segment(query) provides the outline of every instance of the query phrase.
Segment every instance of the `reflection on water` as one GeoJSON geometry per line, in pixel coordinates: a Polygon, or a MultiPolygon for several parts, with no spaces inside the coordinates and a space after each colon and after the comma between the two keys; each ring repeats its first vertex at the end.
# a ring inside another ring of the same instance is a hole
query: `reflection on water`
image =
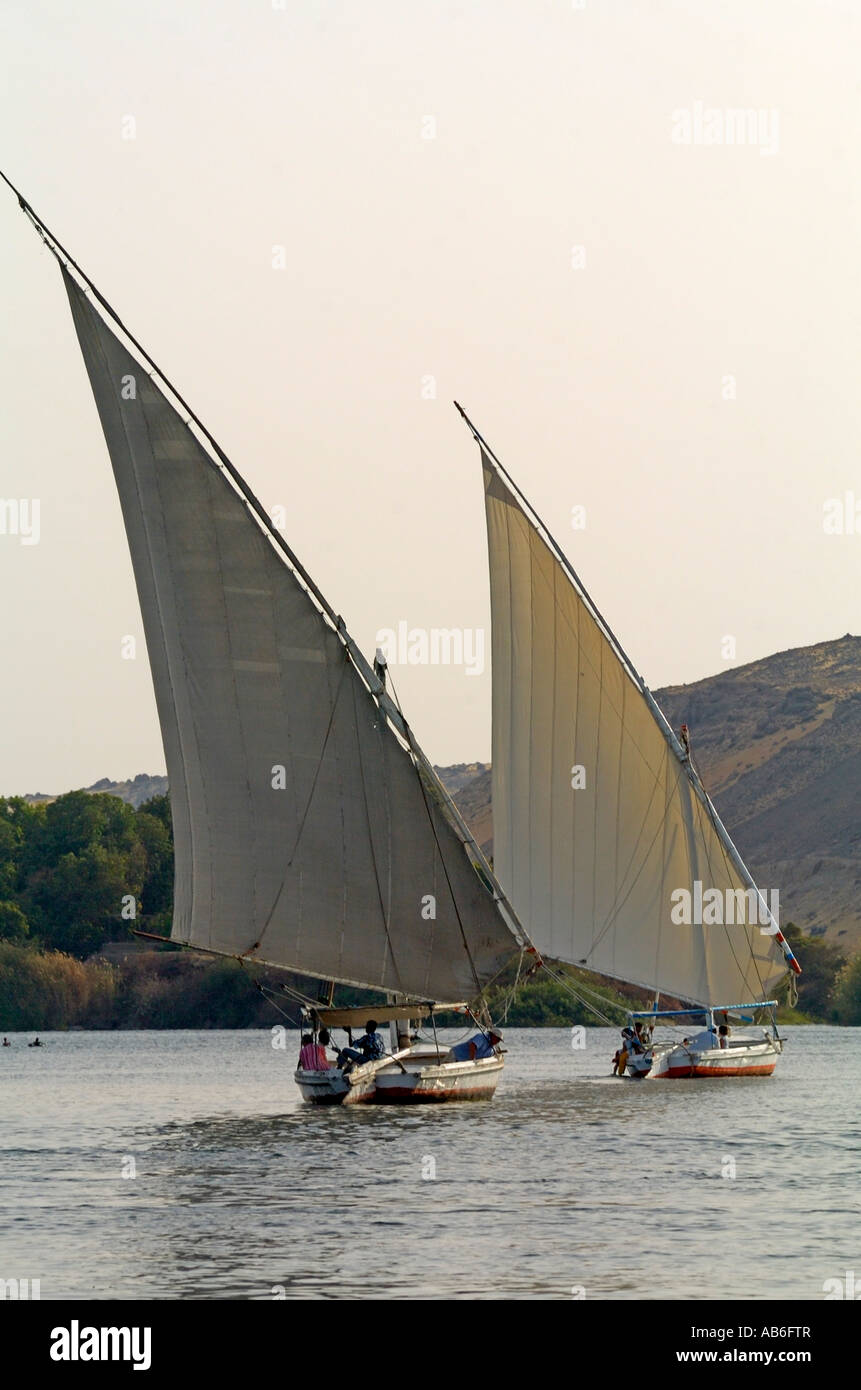
{"type": "Polygon", "coordinates": [[[268,1032],[54,1034],[42,1052],[28,1051],[21,1036],[0,1058],[4,1108],[4,1230],[0,1240],[0,1277],[41,1278],[42,1298],[361,1298],[368,1297],[570,1298],[578,1285],[594,1298],[778,1297],[821,1298],[823,1281],[858,1265],[857,1157],[861,1128],[854,1110],[861,1064],[854,1030],[795,1028],[775,1078],[676,1082],[623,1082],[608,1075],[617,1037],[610,1029],[587,1030],[586,1048],[574,1051],[567,1030],[508,1030],[506,1069],[494,1102],[422,1108],[312,1108],[301,1104],[292,1082],[293,1055],[272,1049],[268,1032]]]}

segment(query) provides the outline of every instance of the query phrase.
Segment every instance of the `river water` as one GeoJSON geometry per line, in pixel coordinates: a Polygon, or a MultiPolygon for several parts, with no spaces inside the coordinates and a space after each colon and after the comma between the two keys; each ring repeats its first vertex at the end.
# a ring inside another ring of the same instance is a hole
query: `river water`
{"type": "Polygon", "coordinates": [[[861,1029],[793,1028],[775,1076],[769,1079],[637,1082],[609,1076],[618,1033],[589,1028],[582,1048],[568,1029],[506,1030],[507,1063],[494,1102],[413,1108],[311,1108],[300,1101],[292,1081],[298,1034],[288,1033],[285,1051],[264,1030],[45,1034],[43,1050],[29,1049],[20,1034],[0,1054],[3,1146],[0,1278],[40,1279],[41,1298],[206,1299],[349,1298],[823,1299],[823,1282],[861,1269],[861,1188],[859,1184],[861,1029]]]}

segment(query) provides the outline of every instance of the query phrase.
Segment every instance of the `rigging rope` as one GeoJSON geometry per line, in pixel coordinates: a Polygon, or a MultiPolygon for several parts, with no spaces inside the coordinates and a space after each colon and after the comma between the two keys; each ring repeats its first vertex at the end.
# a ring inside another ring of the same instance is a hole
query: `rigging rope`
{"type": "Polygon", "coordinates": [[[591,994],[605,1005],[616,1010],[626,1018],[629,1010],[624,1006],[605,999],[595,991],[578,981],[576,988],[569,976],[555,970],[545,962],[541,961],[543,968],[555,983],[601,1021],[605,1026],[612,1027],[617,1026],[609,1017],[585,996],[591,994]]]}
{"type": "MultiPolygon", "coordinates": [[[[311,999],[293,986],[283,983],[280,987],[280,992],[289,997],[306,1009],[315,1009],[321,1001],[311,999]]],[[[253,979],[254,986],[260,993],[264,995],[283,1016],[289,1018],[288,1014],[275,1002],[275,992],[261,981],[257,979],[253,979]]],[[[242,956],[234,957],[243,969],[248,969],[249,962],[242,956]]]]}
{"type": "Polygon", "coordinates": [[[514,1001],[520,981],[525,951],[521,950],[518,960],[516,976],[511,988],[504,1002],[501,1015],[502,1022],[507,1025],[509,1010],[514,1001]]]}

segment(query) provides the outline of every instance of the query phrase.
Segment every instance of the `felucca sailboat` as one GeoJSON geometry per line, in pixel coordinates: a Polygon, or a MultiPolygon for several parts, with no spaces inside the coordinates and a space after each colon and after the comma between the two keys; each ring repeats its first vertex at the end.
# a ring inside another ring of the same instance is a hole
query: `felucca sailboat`
{"type": "MultiPolygon", "coordinates": [[[[224,452],[65,249],[19,193],[19,203],[59,264],[117,483],[138,592],[167,764],[175,847],[175,889],[171,940],[199,950],[380,992],[376,1016],[407,1037],[407,1046],[351,1070],[328,1067],[296,1075],[305,1098],[330,1104],[381,1099],[404,1102],[489,1098],[504,1064],[497,1046],[478,1059],[448,1060],[447,1046],[412,1040],[410,1022],[434,1014],[445,1001],[474,1001],[528,942],[483,856],[386,688],[384,667],[370,667],[347,630],[224,452]]],[[[307,1012],[311,1031],[366,1020],[370,1009],[334,1012],[322,1005],[307,1012]]]]}
{"type": "Polygon", "coordinates": [[[688,730],[677,736],[562,551],[481,435],[458,406],[480,448],[486,509],[492,616],[492,794],[495,873],[542,955],[642,987],[655,999],[651,1011],[631,1015],[621,1054],[629,1075],[661,1077],[771,1075],[781,1050],[772,997],[786,975],[801,968],[708,796],[691,760],[688,730]],[[655,1024],[700,1024],[700,1033],[654,1041],[655,1024]],[[755,1036],[735,1036],[732,1022],[754,1022],[758,1010],[770,1019],[770,1030],[755,1036]],[[690,1006],[683,1011],[659,1009],[661,993],[690,1006]],[[684,901],[702,906],[685,921],[684,901]]]}

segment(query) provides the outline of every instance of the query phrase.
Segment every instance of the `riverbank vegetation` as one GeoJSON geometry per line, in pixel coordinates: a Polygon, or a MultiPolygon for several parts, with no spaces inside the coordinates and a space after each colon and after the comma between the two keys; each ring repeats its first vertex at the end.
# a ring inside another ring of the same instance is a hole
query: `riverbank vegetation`
{"type": "Polygon", "coordinates": [[[254,984],[255,975],[232,960],[205,960],[180,951],[147,951],[115,964],[97,957],[82,962],[65,953],[0,942],[0,1033],[78,1029],[183,1029],[269,1027],[283,1020],[254,984]]]}

